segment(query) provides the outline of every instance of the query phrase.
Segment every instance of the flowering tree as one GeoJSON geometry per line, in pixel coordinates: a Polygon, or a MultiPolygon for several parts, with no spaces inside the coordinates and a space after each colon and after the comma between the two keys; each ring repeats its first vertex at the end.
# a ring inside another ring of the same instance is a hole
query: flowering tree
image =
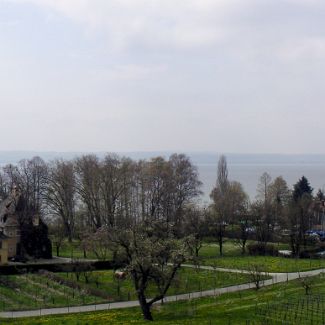
{"type": "Polygon", "coordinates": [[[187,246],[185,240],[178,240],[172,235],[171,227],[166,225],[166,222],[157,221],[141,223],[131,229],[108,231],[109,240],[115,245],[116,256],[131,276],[143,314],[145,320],[153,320],[151,312],[151,306],[156,302],[164,298],[177,272],[181,265],[188,257],[187,246]],[[157,289],[154,296],[147,300],[147,289],[150,284],[154,285],[157,289]]]}

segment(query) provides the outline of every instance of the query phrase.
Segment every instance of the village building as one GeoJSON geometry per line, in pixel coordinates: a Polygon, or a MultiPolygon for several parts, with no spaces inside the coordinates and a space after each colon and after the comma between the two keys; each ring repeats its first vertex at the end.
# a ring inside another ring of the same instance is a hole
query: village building
{"type": "Polygon", "coordinates": [[[15,187],[12,192],[0,205],[0,234],[2,237],[6,237],[7,247],[7,258],[11,258],[17,255],[17,251],[19,250],[20,236],[20,229],[18,221],[17,211],[17,205],[20,199],[20,195],[17,189],[15,187]]]}
{"type": "Polygon", "coordinates": [[[51,243],[48,237],[48,231],[47,227],[37,214],[32,214],[26,207],[27,205],[19,190],[15,187],[9,196],[0,203],[0,257],[1,255],[0,265],[6,264],[8,260],[13,259],[38,258],[52,258],[51,247],[51,243]]]}

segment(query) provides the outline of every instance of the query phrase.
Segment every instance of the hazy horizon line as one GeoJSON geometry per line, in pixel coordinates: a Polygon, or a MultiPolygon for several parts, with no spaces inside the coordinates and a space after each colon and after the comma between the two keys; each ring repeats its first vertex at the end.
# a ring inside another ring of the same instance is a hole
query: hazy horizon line
{"type": "Polygon", "coordinates": [[[304,152],[292,153],[270,152],[224,152],[209,150],[40,150],[24,149],[4,150],[0,149],[0,153],[67,153],[78,154],[91,153],[95,154],[97,153],[101,154],[112,153],[149,153],[164,153],[168,154],[175,153],[201,154],[226,155],[258,155],[287,156],[325,156],[325,153],[308,153],[304,152]]]}

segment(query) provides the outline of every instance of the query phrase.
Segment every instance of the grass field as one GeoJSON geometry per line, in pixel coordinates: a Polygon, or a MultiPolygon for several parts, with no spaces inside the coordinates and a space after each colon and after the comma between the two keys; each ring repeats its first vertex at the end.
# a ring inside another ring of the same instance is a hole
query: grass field
{"type": "MultiPolygon", "coordinates": [[[[320,311],[319,300],[315,299],[309,301],[309,305],[304,304],[302,309],[302,299],[307,299],[302,286],[297,280],[260,289],[257,293],[255,290],[247,290],[242,292],[226,294],[218,297],[196,299],[187,301],[154,306],[153,315],[155,320],[153,324],[162,325],[192,325],[196,324],[203,325],[225,325],[229,324],[234,325],[249,325],[265,324],[266,317],[269,317],[270,325],[277,324],[298,325],[311,324],[309,318],[312,310],[320,311]],[[279,311],[284,305],[285,307],[287,322],[283,324],[284,313],[279,311]],[[297,309],[300,314],[299,323],[291,321],[297,313],[297,309]],[[274,310],[274,313],[267,313],[274,310]],[[307,317],[307,310],[309,314],[307,317]]],[[[140,325],[149,324],[143,320],[139,308],[130,308],[130,309],[56,316],[13,320],[5,320],[9,323],[26,325],[37,324],[59,325],[60,324],[72,325],[87,324],[105,324],[116,325],[133,324],[140,325]]],[[[323,276],[319,276],[315,278],[312,288],[312,294],[317,297],[325,294],[325,280],[323,276]]],[[[314,312],[313,325],[322,325],[322,313],[314,312]]]]}
{"type": "MultiPolygon", "coordinates": [[[[75,240],[70,243],[66,240],[64,240],[61,247],[60,246],[59,255],[60,257],[75,258],[83,259],[84,258],[93,259],[97,259],[94,253],[89,251],[86,252],[86,258],[84,255],[84,250],[82,249],[80,241],[76,240],[75,240]]],[[[52,245],[52,254],[56,257],[57,253],[55,245],[52,245]]]]}
{"type": "Polygon", "coordinates": [[[215,244],[205,244],[200,251],[200,263],[202,264],[225,268],[244,269],[248,269],[253,264],[257,264],[262,266],[265,272],[295,272],[321,268],[325,267],[325,259],[298,259],[281,257],[263,256],[257,256],[241,255],[239,247],[235,245],[233,241],[229,241],[225,243],[224,255],[221,258],[218,253],[218,246],[215,244]]]}

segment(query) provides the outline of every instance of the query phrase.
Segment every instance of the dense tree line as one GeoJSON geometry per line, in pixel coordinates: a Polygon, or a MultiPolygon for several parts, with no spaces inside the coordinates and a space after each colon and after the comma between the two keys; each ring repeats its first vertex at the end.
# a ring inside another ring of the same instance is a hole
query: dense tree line
{"type": "Polygon", "coordinates": [[[320,189],[314,198],[312,194],[313,190],[306,177],[302,176],[294,186],[291,191],[281,175],[273,180],[269,174],[263,173],[260,178],[257,187],[257,192],[256,199],[250,202],[240,183],[229,181],[226,159],[223,155],[219,160],[216,185],[212,191],[210,196],[213,201],[209,208],[212,219],[211,225],[219,244],[220,256],[222,252],[223,239],[230,233],[227,229],[233,229],[234,224],[237,228],[237,239],[242,247],[242,252],[245,253],[245,246],[248,238],[255,239],[258,243],[261,251],[267,253],[267,244],[271,242],[276,242],[289,237],[292,252],[294,256],[299,256],[303,247],[305,249],[307,245],[308,235],[307,231],[315,225],[319,224],[319,214],[324,214],[324,194],[320,189]]]}
{"type": "Polygon", "coordinates": [[[62,224],[65,234],[70,240],[85,230],[93,232],[103,226],[112,227],[127,227],[146,220],[162,220],[173,227],[173,230],[178,237],[182,235],[182,227],[187,207],[200,193],[200,183],[197,170],[186,156],[174,154],[168,160],[161,157],[154,158],[148,161],[134,161],[128,158],[122,158],[115,155],[106,155],[103,160],[94,155],[86,155],[71,161],[56,160],[46,164],[41,158],[37,157],[30,160],[22,160],[16,165],[11,164],[2,168],[0,175],[0,194],[2,199],[6,198],[14,186],[22,193],[27,203],[26,208],[26,214],[45,216],[51,220],[57,220],[62,224]]]}

